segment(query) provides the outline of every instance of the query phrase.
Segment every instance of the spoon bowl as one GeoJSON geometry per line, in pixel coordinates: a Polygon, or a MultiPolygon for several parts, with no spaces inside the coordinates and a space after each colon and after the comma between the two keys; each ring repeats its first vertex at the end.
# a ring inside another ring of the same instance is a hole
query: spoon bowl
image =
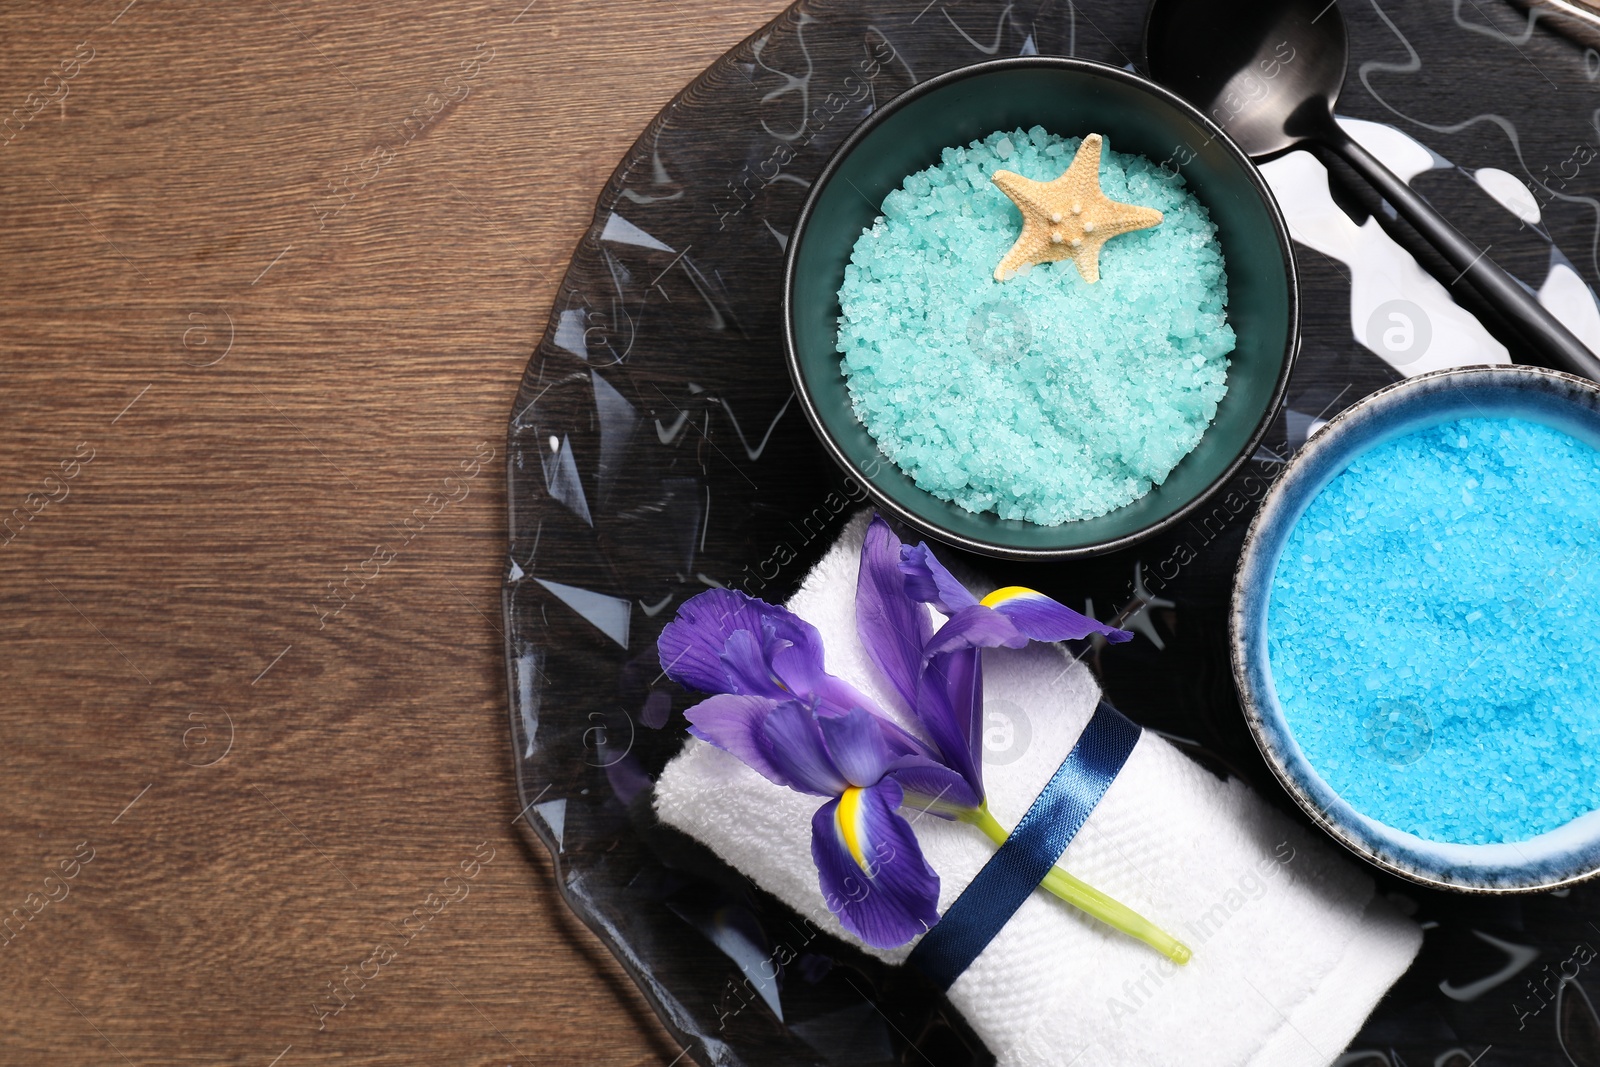
{"type": "Polygon", "coordinates": [[[1334,119],[1333,111],[1348,65],[1348,40],[1337,0],[1153,0],[1145,25],[1146,62],[1154,79],[1185,98],[1218,125],[1252,158],[1261,161],[1312,143],[1340,157],[1362,177],[1444,258],[1455,277],[1438,279],[1449,289],[1465,281],[1512,324],[1525,343],[1518,348],[1538,356],[1534,361],[1600,381],[1600,360],[1531,294],[1386,166],[1348,135],[1334,119]]]}
{"type": "Polygon", "coordinates": [[[1145,30],[1147,52],[1154,77],[1190,101],[1227,132],[1244,151],[1259,161],[1287,152],[1332,125],[1332,109],[1342,87],[1348,59],[1347,34],[1337,4],[1321,0],[1232,0],[1226,3],[1158,0],[1150,9],[1145,30]]]}

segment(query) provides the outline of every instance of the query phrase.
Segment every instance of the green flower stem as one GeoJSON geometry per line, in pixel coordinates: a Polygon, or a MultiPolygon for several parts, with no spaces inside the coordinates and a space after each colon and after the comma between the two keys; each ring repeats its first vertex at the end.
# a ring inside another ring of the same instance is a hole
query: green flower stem
{"type": "MultiPolygon", "coordinates": [[[[1131,909],[1085,883],[1056,865],[1046,875],[1040,886],[1065,902],[1152,947],[1179,965],[1187,963],[1193,954],[1189,947],[1131,909]]],[[[986,802],[977,808],[964,811],[957,817],[981,830],[998,846],[1008,838],[1008,831],[990,814],[986,802]]]]}

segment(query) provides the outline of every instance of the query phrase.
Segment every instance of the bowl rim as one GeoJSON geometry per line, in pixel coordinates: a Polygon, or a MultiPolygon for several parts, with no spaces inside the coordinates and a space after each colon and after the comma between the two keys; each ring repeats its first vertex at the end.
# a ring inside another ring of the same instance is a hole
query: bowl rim
{"type": "MultiPolygon", "coordinates": [[[[1440,385],[1463,387],[1504,382],[1519,391],[1563,385],[1591,394],[1596,400],[1595,410],[1600,412],[1600,384],[1566,372],[1522,364],[1472,364],[1435,370],[1394,382],[1361,398],[1319,427],[1287,463],[1272,484],[1247,529],[1233,576],[1228,615],[1230,662],[1241,709],[1255,743],[1275,779],[1316,826],[1357,857],[1388,873],[1416,884],[1466,894],[1526,894],[1568,887],[1600,877],[1600,863],[1554,877],[1509,883],[1505,881],[1471,881],[1450,877],[1449,871],[1461,869],[1443,863],[1430,867],[1396,858],[1396,853],[1374,850],[1356,827],[1336,818],[1312,795],[1292,764],[1314,776],[1321,777],[1302,752],[1281,750],[1272,735],[1270,719],[1280,724],[1283,737],[1293,740],[1279,704],[1253,686],[1245,634],[1249,612],[1247,574],[1267,549],[1263,526],[1282,503],[1295,473],[1325,452],[1337,449],[1345,428],[1377,409],[1397,404],[1412,393],[1433,391],[1440,385]]],[[[1330,793],[1359,817],[1396,834],[1406,833],[1361,813],[1329,787],[1330,793]]],[[[1502,847],[1453,845],[1423,840],[1427,845],[1462,849],[1502,847]]],[[[1546,833],[1554,833],[1590,816],[1583,816],[1546,833]]],[[[1539,865],[1530,859],[1524,869],[1533,874],[1539,865]]],[[[1508,868],[1486,868],[1503,874],[1508,868]]],[[[1351,459],[1368,449],[1350,453],[1351,459]]]]}
{"type": "Polygon", "coordinates": [[[954,547],[991,557],[1034,562],[1073,560],[1097,556],[1135,545],[1184,521],[1220,490],[1253,455],[1283,403],[1290,376],[1302,345],[1299,277],[1292,237],[1280,206],[1256,164],[1216,123],[1173,91],[1140,74],[1101,62],[1062,56],[1018,56],[989,60],[959,67],[913,85],[861,121],[837,147],[813,183],[792,229],[785,255],[781,306],[785,360],[796,396],[813,431],[835,463],[860,482],[875,506],[922,532],[954,547]],[[1279,245],[1286,282],[1288,326],[1285,355],[1267,404],[1240,450],[1211,481],[1173,512],[1132,532],[1086,544],[1053,548],[1026,548],[963,535],[924,518],[882,492],[861,467],[852,461],[827,429],[805,380],[795,337],[793,306],[799,253],[818,200],[846,159],[883,121],[918,99],[968,78],[1031,67],[1072,70],[1117,81],[1145,91],[1195,122],[1238,163],[1266,210],[1279,245]]]}

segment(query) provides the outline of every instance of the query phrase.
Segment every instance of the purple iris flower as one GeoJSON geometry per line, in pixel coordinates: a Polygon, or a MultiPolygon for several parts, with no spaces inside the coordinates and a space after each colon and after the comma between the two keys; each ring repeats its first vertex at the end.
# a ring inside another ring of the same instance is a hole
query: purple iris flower
{"type": "MultiPolygon", "coordinates": [[[[938,875],[929,866],[902,808],[971,823],[998,845],[1008,836],[985,805],[982,777],[982,648],[1081,638],[1095,632],[1120,642],[1132,635],[1096,622],[1032,590],[1009,586],[978,600],[922,544],[906,547],[879,516],[866,531],[860,559],[855,603],[857,635],[883,681],[892,709],[921,730],[914,734],[854,686],[826,671],[820,633],[791,612],[734,590],[712,589],[687,601],[657,641],[662,670],[679,684],[713,694],[687,711],[690,734],[729,752],[774,783],[825,799],[812,818],[812,854],[824,899],[845,928],[873,947],[895,948],[937,923],[938,875]],[[935,633],[929,603],[949,618],[935,633]]],[[[1057,869],[1041,885],[1078,908],[1167,951],[1177,943],[1124,907],[1057,869]]]]}
{"type": "Polygon", "coordinates": [[[922,737],[904,728],[870,698],[826,670],[820,634],[789,610],[731,590],[713,589],[688,600],[657,641],[664,672],[683,686],[714,694],[686,712],[691,734],[729,752],[776,784],[829,800],[814,815],[812,849],[824,898],[845,927],[873,946],[893,948],[937,922],[938,877],[925,860],[901,808],[968,820],[983,807],[981,648],[1105,632],[1115,641],[1128,637],[1028,590],[1014,591],[995,608],[969,594],[924,546],[905,547],[881,517],[873,518],[862,546],[856,592],[856,630],[896,709],[921,728],[922,737]],[[952,617],[936,632],[926,606],[929,602],[952,617]]]}

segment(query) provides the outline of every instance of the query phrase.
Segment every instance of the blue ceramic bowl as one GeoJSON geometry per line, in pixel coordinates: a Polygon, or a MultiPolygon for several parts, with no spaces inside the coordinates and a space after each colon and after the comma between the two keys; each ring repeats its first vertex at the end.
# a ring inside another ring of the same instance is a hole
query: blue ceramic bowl
{"type": "Polygon", "coordinates": [[[1468,416],[1516,417],[1550,426],[1600,448],[1600,390],[1594,383],[1558,372],[1522,366],[1456,368],[1419,376],[1374,393],[1330,421],[1307,442],[1278,478],[1249,529],[1236,574],[1230,623],[1233,668],[1245,714],[1264,757],[1287,790],[1318,824],[1347,848],[1387,871],[1432,886],[1474,892],[1517,892],[1553,889],[1600,873],[1600,812],[1592,812],[1550,832],[1519,842],[1488,845],[1461,845],[1429,841],[1370,819],[1346,803],[1311,765],[1289,728],[1277,699],[1268,658],[1267,614],[1275,568],[1290,532],[1315,496],[1357,456],[1384,442],[1436,424],[1468,416]]]}

